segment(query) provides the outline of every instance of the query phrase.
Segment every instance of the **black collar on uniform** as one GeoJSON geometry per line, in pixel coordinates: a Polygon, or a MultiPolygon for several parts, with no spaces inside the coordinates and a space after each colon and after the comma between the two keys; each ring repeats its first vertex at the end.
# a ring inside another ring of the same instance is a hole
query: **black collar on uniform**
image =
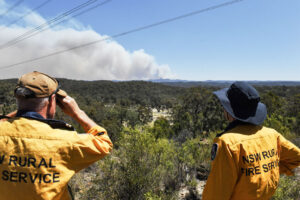
{"type": "Polygon", "coordinates": [[[250,123],[239,121],[240,120],[235,120],[231,122],[230,122],[228,126],[224,129],[224,131],[216,135],[216,137],[220,137],[221,136],[226,132],[234,128],[239,125],[249,124],[250,123]]]}
{"type": "Polygon", "coordinates": [[[55,129],[64,129],[73,131],[75,130],[73,126],[64,122],[59,120],[47,119],[46,119],[38,113],[33,111],[29,111],[19,110],[16,115],[16,117],[22,117],[37,120],[46,123],[50,126],[55,129]]]}

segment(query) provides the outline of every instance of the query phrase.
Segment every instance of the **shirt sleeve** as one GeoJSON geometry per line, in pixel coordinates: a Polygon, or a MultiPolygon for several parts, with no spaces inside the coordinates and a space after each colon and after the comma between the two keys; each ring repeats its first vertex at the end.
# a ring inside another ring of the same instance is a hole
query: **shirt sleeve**
{"type": "Polygon", "coordinates": [[[102,158],[108,154],[109,154],[112,149],[113,145],[105,129],[99,126],[95,126],[89,130],[87,134],[78,134],[77,137],[72,146],[72,154],[70,162],[70,168],[75,170],[77,172],[93,163],[102,158]]]}
{"type": "Polygon", "coordinates": [[[279,155],[280,159],[279,164],[280,174],[293,175],[294,175],[293,171],[292,170],[297,167],[300,166],[300,149],[295,145],[289,141],[285,139],[282,135],[279,134],[278,139],[277,138],[278,142],[279,155]]]}
{"type": "Polygon", "coordinates": [[[232,153],[229,148],[228,144],[218,138],[213,141],[215,142],[213,146],[212,153],[212,160],[211,171],[210,173],[204,189],[202,199],[205,200],[228,200],[230,199],[237,181],[238,172],[234,160],[232,153]]]}

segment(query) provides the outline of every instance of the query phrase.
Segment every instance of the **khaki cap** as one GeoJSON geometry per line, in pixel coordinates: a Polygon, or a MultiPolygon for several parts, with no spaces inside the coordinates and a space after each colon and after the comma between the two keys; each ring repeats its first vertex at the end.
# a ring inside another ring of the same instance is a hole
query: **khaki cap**
{"type": "Polygon", "coordinates": [[[20,78],[16,87],[16,89],[21,87],[29,89],[33,92],[35,93],[35,97],[40,98],[44,97],[48,97],[54,94],[64,97],[66,97],[67,93],[63,90],[59,89],[59,85],[58,81],[54,78],[51,77],[46,74],[39,72],[35,71],[22,75],[20,78]]]}

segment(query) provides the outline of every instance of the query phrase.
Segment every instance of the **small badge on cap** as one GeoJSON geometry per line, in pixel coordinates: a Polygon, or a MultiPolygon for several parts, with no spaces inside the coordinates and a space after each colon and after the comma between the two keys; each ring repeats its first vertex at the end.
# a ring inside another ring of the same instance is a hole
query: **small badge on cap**
{"type": "Polygon", "coordinates": [[[217,152],[218,148],[218,144],[216,143],[214,143],[212,147],[211,154],[211,160],[213,161],[215,159],[217,152]]]}

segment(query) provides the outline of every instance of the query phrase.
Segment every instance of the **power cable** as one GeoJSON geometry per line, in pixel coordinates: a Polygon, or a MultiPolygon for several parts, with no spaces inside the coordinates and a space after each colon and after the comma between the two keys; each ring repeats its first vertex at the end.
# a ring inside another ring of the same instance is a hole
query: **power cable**
{"type": "Polygon", "coordinates": [[[0,14],[0,18],[4,17],[6,15],[12,10],[14,9],[21,4],[24,0],[20,0],[18,1],[6,10],[4,13],[0,14]]]}
{"type": "Polygon", "coordinates": [[[0,49],[2,49],[13,45],[14,44],[18,43],[19,40],[25,37],[30,34],[40,30],[41,29],[48,26],[53,23],[81,9],[85,7],[90,5],[91,4],[96,2],[98,0],[90,0],[86,2],[77,6],[66,12],[38,26],[28,31],[14,39],[9,41],[6,43],[0,46],[0,49]]]}
{"type": "Polygon", "coordinates": [[[148,25],[137,28],[124,32],[98,40],[97,40],[87,43],[70,48],[64,50],[58,51],[39,57],[30,59],[13,64],[0,67],[0,71],[2,69],[11,68],[20,65],[25,64],[42,59],[50,57],[66,52],[85,47],[101,42],[106,41],[106,40],[116,38],[136,32],[155,27],[164,24],[179,20],[185,18],[199,14],[206,12],[207,12],[220,8],[230,6],[237,3],[244,1],[245,0],[234,0],[232,1],[231,1],[213,6],[199,10],[182,15],[164,20],[148,25]]]}
{"type": "Polygon", "coordinates": [[[17,23],[18,22],[23,19],[30,14],[37,10],[38,10],[43,7],[47,4],[53,0],[47,0],[45,1],[36,7],[29,11],[29,12],[13,21],[12,21],[9,23],[5,25],[7,27],[17,23]]]}
{"type": "MultiPolygon", "coordinates": [[[[33,33],[23,37],[18,40],[14,41],[12,41],[9,45],[2,47],[5,48],[11,46],[18,43],[22,41],[30,38],[53,27],[66,21],[72,18],[78,17],[79,16],[99,7],[108,3],[113,0],[107,0],[103,2],[89,8],[84,10],[81,12],[69,17],[68,18],[61,21],[56,22],[58,23],[51,24],[48,26],[44,28],[39,29],[39,31],[37,32],[33,32],[33,33]]],[[[0,45],[0,50],[2,49],[0,45]]]]}
{"type": "Polygon", "coordinates": [[[48,21],[28,31],[12,40],[11,40],[0,46],[0,49],[3,49],[13,45],[17,43],[18,43],[18,41],[25,37],[50,25],[55,22],[64,18],[78,11],[83,8],[88,6],[94,3],[99,0],[88,0],[88,1],[73,8],[48,21]]]}

